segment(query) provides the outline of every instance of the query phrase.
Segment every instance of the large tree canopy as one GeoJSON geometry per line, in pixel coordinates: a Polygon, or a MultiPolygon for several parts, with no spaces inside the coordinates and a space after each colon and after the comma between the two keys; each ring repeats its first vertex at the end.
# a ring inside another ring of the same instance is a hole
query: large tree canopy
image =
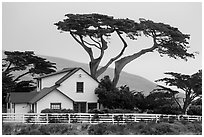
{"type": "MultiPolygon", "coordinates": [[[[181,73],[170,72],[164,73],[171,76],[171,78],[165,78],[157,80],[155,81],[158,82],[165,82],[166,85],[171,86],[177,87],[179,89],[185,92],[185,97],[183,101],[183,106],[174,98],[180,108],[184,114],[187,112],[187,109],[197,97],[201,97],[202,93],[202,70],[200,70],[194,74],[190,75],[181,74],[181,73]]],[[[156,90],[165,90],[175,94],[179,92],[163,86],[159,86],[159,89],[156,90]]]]}
{"type": "Polygon", "coordinates": [[[34,55],[34,52],[30,51],[21,52],[17,51],[6,51],[3,53],[7,56],[2,60],[2,85],[3,97],[3,101],[5,101],[5,96],[6,98],[7,93],[20,91],[21,92],[26,91],[28,92],[34,89],[35,88],[34,84],[33,79],[23,79],[26,75],[30,75],[29,74],[33,76],[36,75],[48,74],[56,71],[56,68],[55,63],[50,62],[43,58],[34,55]]]}
{"type": "Polygon", "coordinates": [[[133,20],[127,18],[125,19],[116,19],[111,16],[99,14],[65,14],[66,18],[62,21],[55,23],[57,29],[63,32],[69,32],[72,37],[77,41],[88,54],[90,58],[89,66],[91,75],[96,78],[102,74],[112,63],[115,63],[115,69],[113,81],[114,87],[118,82],[120,73],[125,66],[132,61],[146,53],[150,52],[157,51],[161,56],[166,55],[173,58],[180,58],[185,60],[189,57],[194,57],[194,54],[187,51],[188,47],[188,39],[191,37],[187,34],[184,34],[176,28],[164,23],[156,23],[150,20],[140,19],[139,23],[133,20]],[[99,68],[100,63],[103,57],[105,52],[108,48],[108,43],[106,38],[111,36],[115,32],[123,44],[123,46],[118,54],[110,59],[107,64],[99,68]],[[123,54],[128,47],[127,38],[133,40],[137,40],[137,38],[142,36],[151,38],[153,42],[148,48],[142,49],[138,52],[134,53],[131,55],[123,56],[123,54]],[[98,57],[94,57],[93,48],[99,49],[100,54],[98,57]]]}

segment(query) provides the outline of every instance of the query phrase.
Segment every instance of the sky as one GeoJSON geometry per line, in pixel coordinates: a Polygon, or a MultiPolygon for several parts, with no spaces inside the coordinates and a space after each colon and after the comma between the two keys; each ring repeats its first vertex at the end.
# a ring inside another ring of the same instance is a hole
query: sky
{"type": "MultiPolygon", "coordinates": [[[[139,18],[143,18],[151,20],[155,22],[162,22],[178,28],[182,32],[186,34],[190,34],[189,47],[190,45],[189,52],[199,52],[195,59],[189,59],[187,62],[183,60],[170,58],[165,56],[161,58],[157,52],[155,52],[146,54],[128,64],[123,70],[127,72],[141,76],[150,80],[151,82],[161,78],[166,77],[165,72],[174,72],[186,74],[193,74],[202,68],[202,4],[198,2],[163,2],[165,3],[157,2],[146,2],[142,3],[136,2],[95,2],[97,3],[89,2],[57,2],[53,3],[45,2],[37,2],[33,3],[17,2],[18,3],[10,2],[3,2],[2,7],[2,50],[15,51],[13,50],[23,51],[32,50],[38,55],[45,55],[58,57],[84,63],[88,63],[89,59],[88,55],[68,33],[60,33],[54,23],[64,19],[64,15],[68,13],[79,14],[92,13],[96,13],[109,15],[115,18],[128,18],[139,22],[139,18]]],[[[143,48],[152,46],[152,40],[149,38],[140,38],[136,41],[128,41],[128,48],[124,55],[130,55],[137,51],[141,50],[143,48]]],[[[102,62],[102,66],[107,62],[110,57],[117,54],[122,48],[123,46],[115,34],[110,38],[109,49],[105,52],[105,57],[102,62]]],[[[110,66],[114,68],[114,64],[110,66]]]]}

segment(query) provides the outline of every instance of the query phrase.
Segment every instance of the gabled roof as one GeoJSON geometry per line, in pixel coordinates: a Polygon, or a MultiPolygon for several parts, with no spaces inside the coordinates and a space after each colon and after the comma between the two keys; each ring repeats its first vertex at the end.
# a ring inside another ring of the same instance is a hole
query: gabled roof
{"type": "Polygon", "coordinates": [[[36,96],[29,101],[29,103],[34,103],[38,101],[48,94],[54,90],[56,90],[68,98],[73,101],[73,99],[72,99],[63,93],[59,90],[56,88],[60,86],[55,85],[49,88],[44,88],[41,90],[39,92],[36,96]]]}
{"type": "Polygon", "coordinates": [[[75,67],[77,68],[65,68],[60,71],[56,72],[46,75],[34,78],[37,79],[39,79],[55,75],[63,73],[67,73],[67,74],[57,81],[56,80],[55,85],[59,85],[64,81],[71,76],[76,72],[81,69],[82,70],[89,76],[97,82],[99,83],[99,81],[98,80],[94,78],[88,73],[83,69],[79,67],[75,67]]]}
{"type": "Polygon", "coordinates": [[[55,85],[53,86],[48,88],[44,88],[38,92],[37,91],[27,92],[14,92],[10,93],[10,98],[9,102],[16,103],[30,103],[32,104],[38,101],[47,95],[54,90],[56,90],[60,93],[67,97],[68,98],[73,101],[73,99],[72,99],[63,93],[59,90],[56,88],[59,86],[55,85]]]}
{"type": "Polygon", "coordinates": [[[38,94],[39,93],[35,90],[36,91],[28,92],[12,92],[10,93],[10,97],[8,101],[8,102],[17,103],[28,103],[32,98],[38,94]]]}
{"type": "Polygon", "coordinates": [[[38,92],[39,93],[35,95],[37,96],[34,96],[30,101],[29,99],[29,103],[35,103],[36,102],[45,96],[58,87],[59,86],[54,85],[56,86],[53,86],[48,88],[44,88],[38,92]]]}
{"type": "Polygon", "coordinates": [[[76,69],[80,69],[76,67],[77,68],[65,68],[59,71],[49,74],[37,77],[34,79],[39,79],[51,76],[63,73],[68,72],[69,73],[76,69]]]}
{"type": "Polygon", "coordinates": [[[68,78],[80,69],[81,68],[76,68],[72,70],[71,70],[64,76],[62,78],[55,82],[55,85],[59,85],[68,78]]]}

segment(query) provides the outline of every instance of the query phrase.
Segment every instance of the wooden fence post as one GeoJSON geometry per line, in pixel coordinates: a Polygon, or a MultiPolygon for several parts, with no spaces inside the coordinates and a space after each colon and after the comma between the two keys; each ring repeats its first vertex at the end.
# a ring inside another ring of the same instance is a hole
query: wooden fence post
{"type": "Polygon", "coordinates": [[[177,118],[178,121],[180,121],[180,115],[178,115],[177,118]]]}
{"type": "Polygon", "coordinates": [[[158,115],[156,115],[156,119],[155,122],[158,123],[158,115]]]}
{"type": "Polygon", "coordinates": [[[91,114],[89,114],[89,119],[90,125],[92,123],[91,120],[91,114]]]}
{"type": "Polygon", "coordinates": [[[47,122],[46,120],[47,125],[49,123],[49,119],[48,114],[47,112],[46,116],[47,122]]]}
{"type": "Polygon", "coordinates": [[[134,116],[135,116],[134,122],[137,122],[137,118],[135,114],[134,116]]]}
{"type": "Polygon", "coordinates": [[[69,118],[68,116],[69,119],[68,120],[69,125],[71,121],[70,118],[71,118],[70,114],[68,114],[69,118]]]}
{"type": "Polygon", "coordinates": [[[22,122],[25,123],[24,120],[24,114],[22,114],[22,122]]]}
{"type": "Polygon", "coordinates": [[[112,113],[112,122],[114,125],[114,115],[112,113]]]}
{"type": "Polygon", "coordinates": [[[122,117],[123,123],[124,125],[125,121],[125,114],[123,114],[123,119],[122,117]]]}

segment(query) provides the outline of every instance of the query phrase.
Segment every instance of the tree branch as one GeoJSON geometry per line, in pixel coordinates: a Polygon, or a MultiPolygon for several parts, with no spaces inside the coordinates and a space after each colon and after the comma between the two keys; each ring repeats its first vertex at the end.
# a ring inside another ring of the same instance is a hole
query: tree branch
{"type": "Polygon", "coordinates": [[[100,43],[101,42],[99,42],[95,40],[90,36],[89,36],[91,40],[98,44],[100,48],[102,47],[100,43]]]}
{"type": "Polygon", "coordinates": [[[119,80],[120,73],[124,67],[126,65],[135,59],[146,53],[151,52],[152,52],[157,48],[157,44],[155,42],[154,45],[150,48],[144,49],[134,54],[124,57],[119,60],[115,62],[115,70],[114,75],[113,84],[116,88],[116,86],[119,80]]]}
{"type": "Polygon", "coordinates": [[[5,72],[9,70],[12,63],[10,61],[9,64],[5,70],[5,72]]]}
{"type": "Polygon", "coordinates": [[[127,46],[127,43],[126,42],[119,33],[120,32],[116,31],[119,37],[123,43],[124,44],[123,48],[120,53],[116,56],[110,59],[105,66],[101,67],[97,72],[99,76],[100,75],[104,72],[105,72],[108,67],[116,60],[120,58],[123,54],[127,46]]]}
{"type": "Polygon", "coordinates": [[[182,108],[180,104],[176,98],[177,97],[173,96],[174,101],[176,102],[180,109],[181,111],[182,109],[182,108]]]}
{"type": "Polygon", "coordinates": [[[84,43],[85,43],[91,46],[93,46],[99,49],[101,48],[95,44],[90,43],[84,40],[83,39],[84,43]]]}
{"type": "Polygon", "coordinates": [[[30,73],[30,71],[27,72],[20,75],[15,79],[14,78],[14,82],[17,81],[22,77],[30,73]]]}
{"type": "Polygon", "coordinates": [[[86,46],[83,41],[83,39],[82,36],[79,36],[80,37],[80,40],[76,38],[76,36],[74,36],[74,34],[70,31],[71,36],[74,38],[84,49],[88,53],[91,60],[93,60],[95,58],[93,57],[93,52],[92,52],[92,49],[86,46]],[[80,41],[81,40],[81,41],[80,41]]]}

